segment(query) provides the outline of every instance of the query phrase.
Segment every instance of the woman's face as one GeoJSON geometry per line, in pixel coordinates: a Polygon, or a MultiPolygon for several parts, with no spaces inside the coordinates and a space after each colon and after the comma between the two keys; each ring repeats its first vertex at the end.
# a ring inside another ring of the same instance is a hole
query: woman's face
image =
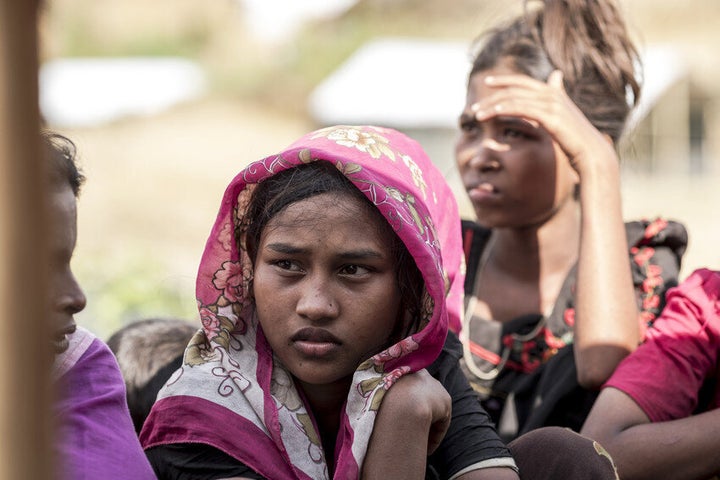
{"type": "Polygon", "coordinates": [[[470,78],[464,110],[460,117],[460,135],[456,144],[456,159],[463,184],[470,198],[480,223],[491,228],[520,228],[544,223],[566,202],[573,198],[576,177],[565,156],[550,136],[541,126],[537,127],[521,118],[497,116],[482,122],[475,120],[472,105],[489,95],[493,92],[484,82],[486,76],[516,74],[515,70],[502,63],[489,70],[476,73],[470,78]]]}
{"type": "Polygon", "coordinates": [[[349,195],[324,193],[289,205],[269,221],[261,235],[254,271],[253,289],[259,322],[272,350],[305,389],[315,386],[346,383],[361,362],[387,347],[398,318],[400,296],[391,246],[393,240],[380,215],[349,195]]]}

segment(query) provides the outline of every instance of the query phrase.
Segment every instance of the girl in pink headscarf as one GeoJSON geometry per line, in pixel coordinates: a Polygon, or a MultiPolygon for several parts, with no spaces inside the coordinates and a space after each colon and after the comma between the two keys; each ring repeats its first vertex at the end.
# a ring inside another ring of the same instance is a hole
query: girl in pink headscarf
{"type": "Polygon", "coordinates": [[[457,365],[463,350],[454,334],[448,335],[448,320],[459,321],[464,276],[459,217],[452,191],[416,142],[397,132],[386,128],[341,126],[323,129],[304,136],[282,152],[249,165],[229,184],[205,249],[197,278],[197,297],[202,328],[189,343],[182,365],[161,392],[141,432],[141,440],[159,478],[268,478],[272,479],[387,478],[517,478],[513,462],[457,365]]]}

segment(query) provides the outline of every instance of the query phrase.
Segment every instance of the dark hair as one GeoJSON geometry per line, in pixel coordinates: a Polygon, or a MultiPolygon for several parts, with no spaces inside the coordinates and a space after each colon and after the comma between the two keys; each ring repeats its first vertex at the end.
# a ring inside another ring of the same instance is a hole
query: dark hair
{"type": "Polygon", "coordinates": [[[42,138],[43,154],[46,155],[49,162],[49,168],[50,182],[54,185],[69,185],[76,197],[79,195],[81,187],[85,180],[85,176],[81,172],[76,163],[76,146],[69,138],[57,133],[47,131],[42,133],[42,138]]]}
{"type": "MultiPolygon", "coordinates": [[[[391,251],[395,262],[396,274],[401,297],[400,316],[409,315],[410,321],[404,336],[416,330],[421,321],[425,320],[424,296],[425,290],[422,275],[407,249],[390,225],[368,198],[330,162],[319,160],[297,166],[281,172],[260,182],[253,191],[246,209],[240,220],[237,234],[251,261],[254,265],[257,255],[257,250],[263,230],[270,220],[288,206],[302,200],[325,193],[335,193],[349,196],[356,199],[381,220],[381,224],[392,240],[391,251]]],[[[397,328],[401,328],[406,322],[400,321],[397,328]]]]}
{"type": "Polygon", "coordinates": [[[159,391],[171,376],[182,364],[183,355],[186,347],[197,328],[185,320],[172,318],[150,318],[133,322],[116,331],[108,340],[107,344],[116,357],[125,382],[128,407],[137,433],[139,433],[155,401],[159,391]]]}
{"type": "Polygon", "coordinates": [[[475,45],[480,48],[475,55],[470,76],[492,68],[502,61],[509,61],[519,72],[545,82],[553,70],[558,69],[563,72],[565,88],[569,96],[596,128],[610,136],[615,144],[620,139],[630,109],[638,103],[641,86],[634,69],[640,66],[639,56],[628,35],[625,24],[613,0],[541,0],[542,7],[531,11],[525,0],[525,13],[504,26],[490,31],[478,38],[475,45]]]}

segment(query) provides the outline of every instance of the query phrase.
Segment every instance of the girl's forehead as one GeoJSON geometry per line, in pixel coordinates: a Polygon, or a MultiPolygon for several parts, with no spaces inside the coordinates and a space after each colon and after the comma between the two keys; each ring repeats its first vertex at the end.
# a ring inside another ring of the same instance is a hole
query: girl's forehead
{"type": "Polygon", "coordinates": [[[268,222],[267,226],[276,226],[281,225],[312,228],[319,222],[328,222],[338,225],[351,224],[356,229],[372,227],[376,228],[386,223],[385,219],[374,206],[353,195],[341,192],[329,192],[316,195],[291,203],[274,215],[268,222]]]}
{"type": "Polygon", "coordinates": [[[270,220],[261,233],[260,250],[266,248],[287,253],[301,253],[325,255],[346,255],[353,251],[357,257],[359,252],[363,252],[367,255],[372,251],[374,257],[390,259],[393,242],[392,231],[381,215],[370,206],[365,205],[356,199],[346,196],[335,196],[324,194],[291,204],[270,220]]]}

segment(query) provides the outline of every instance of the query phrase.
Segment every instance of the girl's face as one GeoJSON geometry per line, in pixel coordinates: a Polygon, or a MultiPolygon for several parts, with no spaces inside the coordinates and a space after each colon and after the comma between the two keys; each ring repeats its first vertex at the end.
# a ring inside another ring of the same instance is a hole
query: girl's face
{"type": "Polygon", "coordinates": [[[314,386],[347,383],[360,363],[387,347],[399,315],[400,295],[391,247],[393,239],[381,216],[351,196],[332,193],[325,193],[291,204],[270,220],[261,234],[254,270],[253,291],[260,325],[273,351],[305,389],[314,386]]]}
{"type": "Polygon", "coordinates": [[[69,345],[67,336],[75,331],[76,326],[72,315],[84,310],[86,298],[73,273],[70,265],[76,242],[77,233],[76,220],[76,200],[73,192],[69,184],[50,192],[50,209],[51,217],[54,221],[50,245],[49,296],[50,303],[49,310],[52,317],[52,345],[56,354],[66,351],[69,345]]]}
{"type": "Polygon", "coordinates": [[[564,203],[573,198],[576,177],[564,154],[546,131],[518,117],[497,116],[481,123],[475,119],[472,105],[491,94],[493,90],[483,83],[487,76],[519,74],[501,62],[498,66],[475,74],[470,78],[464,110],[460,117],[460,135],[456,144],[456,159],[463,184],[470,198],[480,223],[491,228],[513,227],[518,228],[541,224],[549,219],[564,203]]]}

